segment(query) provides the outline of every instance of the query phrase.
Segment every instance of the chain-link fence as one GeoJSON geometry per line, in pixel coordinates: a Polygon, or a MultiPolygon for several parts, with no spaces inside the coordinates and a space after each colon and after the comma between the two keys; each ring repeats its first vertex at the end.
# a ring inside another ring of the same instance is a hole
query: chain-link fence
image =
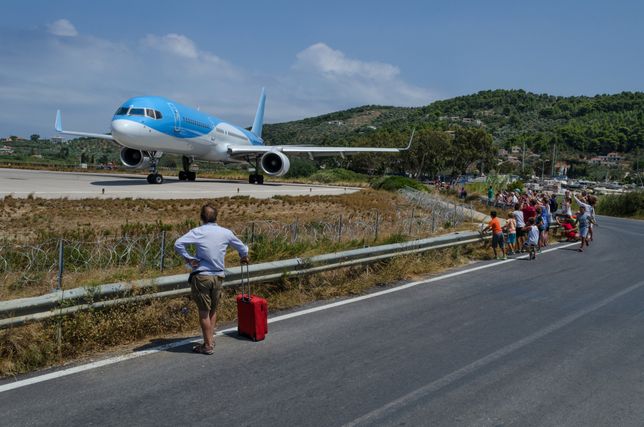
{"type": "MultiPolygon", "coordinates": [[[[0,242],[0,286],[14,286],[19,282],[29,283],[46,280],[53,287],[59,287],[64,274],[88,272],[98,270],[117,270],[123,267],[140,269],[142,271],[172,269],[184,263],[173,249],[174,241],[182,234],[177,231],[161,231],[152,233],[111,237],[102,237],[86,240],[62,239],[51,239],[35,244],[18,244],[11,242],[0,242]]],[[[368,243],[426,237],[442,230],[448,230],[469,220],[468,213],[464,207],[449,204],[413,190],[402,190],[402,194],[412,203],[413,207],[398,208],[394,207],[386,213],[376,210],[357,218],[340,215],[325,221],[292,222],[288,223],[276,221],[256,221],[245,224],[243,228],[232,230],[255,251],[263,253],[263,258],[270,258],[273,245],[305,244],[311,246],[355,241],[368,243]],[[260,245],[266,246],[260,251],[260,245]]]]}

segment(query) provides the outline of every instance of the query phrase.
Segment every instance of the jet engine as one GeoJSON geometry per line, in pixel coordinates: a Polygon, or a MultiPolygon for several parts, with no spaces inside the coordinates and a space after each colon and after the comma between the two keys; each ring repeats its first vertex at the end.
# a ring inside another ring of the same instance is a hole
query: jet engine
{"type": "Polygon", "coordinates": [[[287,156],[282,153],[278,151],[270,151],[262,155],[260,162],[261,167],[263,171],[267,174],[271,176],[281,177],[287,173],[290,167],[290,162],[287,156]]]}
{"type": "Polygon", "coordinates": [[[142,168],[148,166],[150,163],[150,158],[143,152],[139,150],[123,147],[120,152],[120,157],[121,161],[126,167],[133,168],[142,168]]]}

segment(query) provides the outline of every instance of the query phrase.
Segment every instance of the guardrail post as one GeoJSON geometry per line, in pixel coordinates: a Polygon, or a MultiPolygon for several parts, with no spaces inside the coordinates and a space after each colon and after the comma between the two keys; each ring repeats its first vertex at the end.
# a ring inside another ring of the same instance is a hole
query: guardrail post
{"type": "Polygon", "coordinates": [[[166,232],[164,229],[161,233],[160,263],[160,271],[164,270],[165,250],[166,232]]]}
{"type": "Polygon", "coordinates": [[[61,290],[62,288],[62,284],[64,269],[64,240],[61,238],[59,241],[59,247],[58,268],[58,272],[57,285],[56,290],[61,290]]]}

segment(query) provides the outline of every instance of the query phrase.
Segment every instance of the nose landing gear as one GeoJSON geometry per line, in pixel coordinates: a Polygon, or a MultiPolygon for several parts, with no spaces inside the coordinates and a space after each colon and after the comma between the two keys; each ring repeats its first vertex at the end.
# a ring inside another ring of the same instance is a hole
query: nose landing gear
{"type": "Polygon", "coordinates": [[[150,173],[147,177],[147,182],[150,184],[161,184],[165,181],[162,175],[158,173],[157,169],[159,160],[162,154],[163,153],[151,152],[149,153],[150,163],[150,173]]]}

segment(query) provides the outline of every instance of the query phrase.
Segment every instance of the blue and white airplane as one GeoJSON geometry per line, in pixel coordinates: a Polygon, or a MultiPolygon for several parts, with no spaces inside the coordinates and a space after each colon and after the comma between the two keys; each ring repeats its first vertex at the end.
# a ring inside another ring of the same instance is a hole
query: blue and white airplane
{"type": "Polygon", "coordinates": [[[147,183],[163,184],[163,176],[158,173],[157,166],[163,152],[182,155],[183,170],[179,172],[179,180],[196,180],[196,172],[191,170],[191,165],[196,159],[226,163],[248,163],[255,166],[255,173],[249,175],[249,183],[263,184],[263,176],[258,173],[260,167],[269,176],[284,176],[288,171],[291,164],[286,154],[307,155],[311,158],[323,156],[346,155],[371,152],[380,153],[397,153],[409,149],[414,134],[405,148],[339,147],[285,145],[265,146],[261,137],[266,96],[263,88],[251,131],[229,124],[214,116],[209,115],[162,97],[137,97],[126,100],[113,116],[111,124],[111,135],[63,130],[61,113],[58,109],[54,128],[60,133],[116,141],[121,147],[120,158],[125,167],[136,168],[150,167],[147,183]]]}

